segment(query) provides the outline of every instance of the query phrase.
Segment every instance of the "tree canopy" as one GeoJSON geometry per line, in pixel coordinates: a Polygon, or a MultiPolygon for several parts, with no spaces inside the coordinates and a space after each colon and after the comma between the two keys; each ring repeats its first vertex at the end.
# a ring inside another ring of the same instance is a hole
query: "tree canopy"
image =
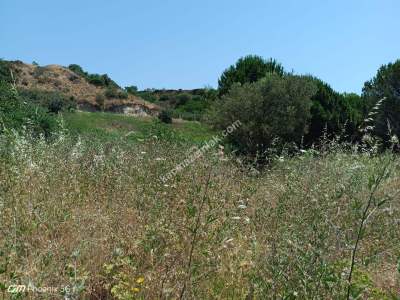
{"type": "Polygon", "coordinates": [[[218,82],[219,90],[219,94],[222,95],[226,94],[234,83],[240,83],[240,84],[256,82],[270,73],[274,73],[282,76],[285,72],[283,66],[275,60],[271,58],[267,60],[259,56],[253,55],[249,55],[239,59],[236,64],[231,66],[223,72],[218,82]]]}

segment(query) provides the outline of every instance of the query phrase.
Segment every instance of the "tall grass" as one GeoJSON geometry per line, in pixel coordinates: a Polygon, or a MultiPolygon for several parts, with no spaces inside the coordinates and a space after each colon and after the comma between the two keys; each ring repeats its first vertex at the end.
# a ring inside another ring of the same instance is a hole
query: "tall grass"
{"type": "Polygon", "coordinates": [[[30,139],[14,133],[0,138],[0,294],[6,299],[172,299],[180,297],[190,299],[338,299],[347,297],[347,287],[352,298],[395,299],[400,293],[398,265],[400,254],[399,159],[389,152],[378,155],[352,148],[346,149],[337,145],[335,150],[322,153],[311,150],[294,157],[282,156],[272,162],[270,168],[254,176],[234,160],[213,152],[184,169],[165,185],[158,179],[179,163],[190,148],[151,137],[142,143],[100,142],[86,138],[77,140],[61,134],[51,142],[30,139]],[[12,294],[6,290],[13,284],[41,287],[56,287],[57,291],[28,291],[12,294]],[[385,175],[376,186],[371,199],[371,187],[385,166],[385,175]],[[362,239],[358,239],[360,220],[362,220],[362,239]],[[348,275],[352,267],[352,278],[349,285],[348,275]],[[351,256],[357,241],[356,255],[351,256]],[[364,213],[369,202],[368,213],[364,213]]]}

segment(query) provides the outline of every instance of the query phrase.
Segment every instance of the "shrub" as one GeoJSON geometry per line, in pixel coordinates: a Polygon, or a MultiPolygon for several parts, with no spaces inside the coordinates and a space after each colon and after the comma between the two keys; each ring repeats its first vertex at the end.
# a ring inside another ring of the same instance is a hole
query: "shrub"
{"type": "Polygon", "coordinates": [[[172,121],[171,112],[167,110],[163,110],[163,112],[162,110],[158,116],[159,120],[164,123],[168,123],[168,124],[172,123],[172,121]]]}
{"type": "Polygon", "coordinates": [[[82,76],[86,78],[88,75],[88,73],[83,70],[82,67],[76,64],[71,64],[68,66],[68,70],[69,69],[78,75],[82,76]]]}
{"type": "Polygon", "coordinates": [[[216,128],[223,130],[238,120],[242,123],[242,126],[233,132],[228,136],[228,140],[242,153],[251,155],[262,154],[272,145],[274,140],[278,137],[283,143],[290,142],[300,143],[303,135],[307,132],[307,124],[310,117],[311,98],[315,92],[315,87],[309,79],[305,77],[289,75],[282,77],[276,74],[270,74],[263,79],[257,82],[244,84],[245,85],[236,84],[232,87],[231,91],[215,104],[211,120],[216,128]]]}
{"type": "Polygon", "coordinates": [[[137,86],[129,86],[125,87],[126,92],[130,94],[135,95],[138,93],[138,89],[137,86]]]}
{"type": "Polygon", "coordinates": [[[191,96],[189,94],[185,93],[178,95],[177,98],[177,106],[185,105],[190,99],[191,101],[191,96]]]}
{"type": "Polygon", "coordinates": [[[96,103],[99,107],[100,109],[104,111],[105,107],[105,96],[102,94],[97,94],[95,99],[96,103]]]}
{"type": "Polygon", "coordinates": [[[72,64],[68,66],[69,69],[75,73],[83,77],[91,84],[101,87],[106,87],[121,88],[106,74],[101,75],[99,74],[90,74],[82,69],[82,67],[76,64],[72,64]]]}
{"type": "Polygon", "coordinates": [[[77,107],[77,103],[74,97],[72,96],[69,97],[59,92],[55,91],[48,91],[36,89],[20,89],[19,93],[21,97],[24,101],[31,102],[44,108],[53,113],[57,113],[61,111],[74,111],[77,107]]]}
{"type": "Polygon", "coordinates": [[[238,60],[235,65],[231,66],[223,72],[218,82],[219,90],[219,94],[223,95],[227,93],[234,83],[242,83],[240,84],[256,82],[270,73],[279,74],[277,75],[283,76],[285,72],[283,66],[275,60],[271,58],[267,60],[259,56],[253,55],[248,55],[250,56],[243,57],[238,60]]]}
{"type": "Polygon", "coordinates": [[[7,83],[11,83],[12,81],[10,69],[10,62],[0,59],[0,81],[7,82],[7,83]]]}
{"type": "Polygon", "coordinates": [[[106,89],[105,94],[106,98],[110,99],[112,98],[123,99],[127,99],[128,97],[128,93],[125,91],[121,90],[111,87],[110,87],[106,89]]]}
{"type": "Polygon", "coordinates": [[[147,101],[153,103],[157,102],[157,98],[153,93],[151,90],[146,90],[142,91],[139,91],[137,94],[138,96],[147,101]]]}
{"type": "Polygon", "coordinates": [[[57,128],[57,124],[56,119],[43,108],[31,102],[26,101],[18,95],[17,91],[8,84],[0,81],[0,133],[5,129],[13,129],[19,131],[24,131],[29,130],[33,135],[37,136],[42,134],[48,138],[57,128]]]}
{"type": "Polygon", "coordinates": [[[159,97],[159,101],[164,102],[165,101],[169,101],[170,99],[171,98],[167,95],[162,95],[159,97]]]}

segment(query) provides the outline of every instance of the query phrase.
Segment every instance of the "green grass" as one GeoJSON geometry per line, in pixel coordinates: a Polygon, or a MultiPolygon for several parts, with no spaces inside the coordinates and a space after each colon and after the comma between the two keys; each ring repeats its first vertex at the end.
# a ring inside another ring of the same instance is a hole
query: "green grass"
{"type": "Polygon", "coordinates": [[[73,134],[77,135],[94,137],[106,141],[117,141],[122,139],[128,141],[141,141],[153,136],[163,139],[167,139],[171,141],[180,141],[198,144],[208,140],[212,137],[214,133],[210,128],[203,124],[196,122],[191,122],[187,121],[178,123],[168,124],[161,123],[156,118],[131,116],[118,114],[95,112],[91,113],[87,112],[77,112],[75,113],[65,113],[63,116],[67,127],[73,134]]]}

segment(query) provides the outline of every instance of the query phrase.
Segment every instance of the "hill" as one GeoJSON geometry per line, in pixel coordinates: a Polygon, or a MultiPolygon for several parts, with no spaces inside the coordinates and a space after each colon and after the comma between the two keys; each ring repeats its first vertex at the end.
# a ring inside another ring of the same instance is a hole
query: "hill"
{"type": "Polygon", "coordinates": [[[20,61],[8,61],[7,64],[13,75],[15,83],[18,89],[23,91],[30,90],[49,92],[58,92],[76,102],[78,109],[85,111],[98,111],[102,110],[112,112],[140,115],[157,115],[160,109],[158,105],[150,103],[135,95],[129,94],[121,88],[106,75],[91,74],[75,72],[69,68],[58,65],[53,65],[41,66],[34,64],[27,64],[20,61]],[[90,80],[94,78],[105,79],[109,79],[104,85],[100,81],[90,80]],[[92,77],[85,76],[85,74],[86,74],[92,77]]]}

